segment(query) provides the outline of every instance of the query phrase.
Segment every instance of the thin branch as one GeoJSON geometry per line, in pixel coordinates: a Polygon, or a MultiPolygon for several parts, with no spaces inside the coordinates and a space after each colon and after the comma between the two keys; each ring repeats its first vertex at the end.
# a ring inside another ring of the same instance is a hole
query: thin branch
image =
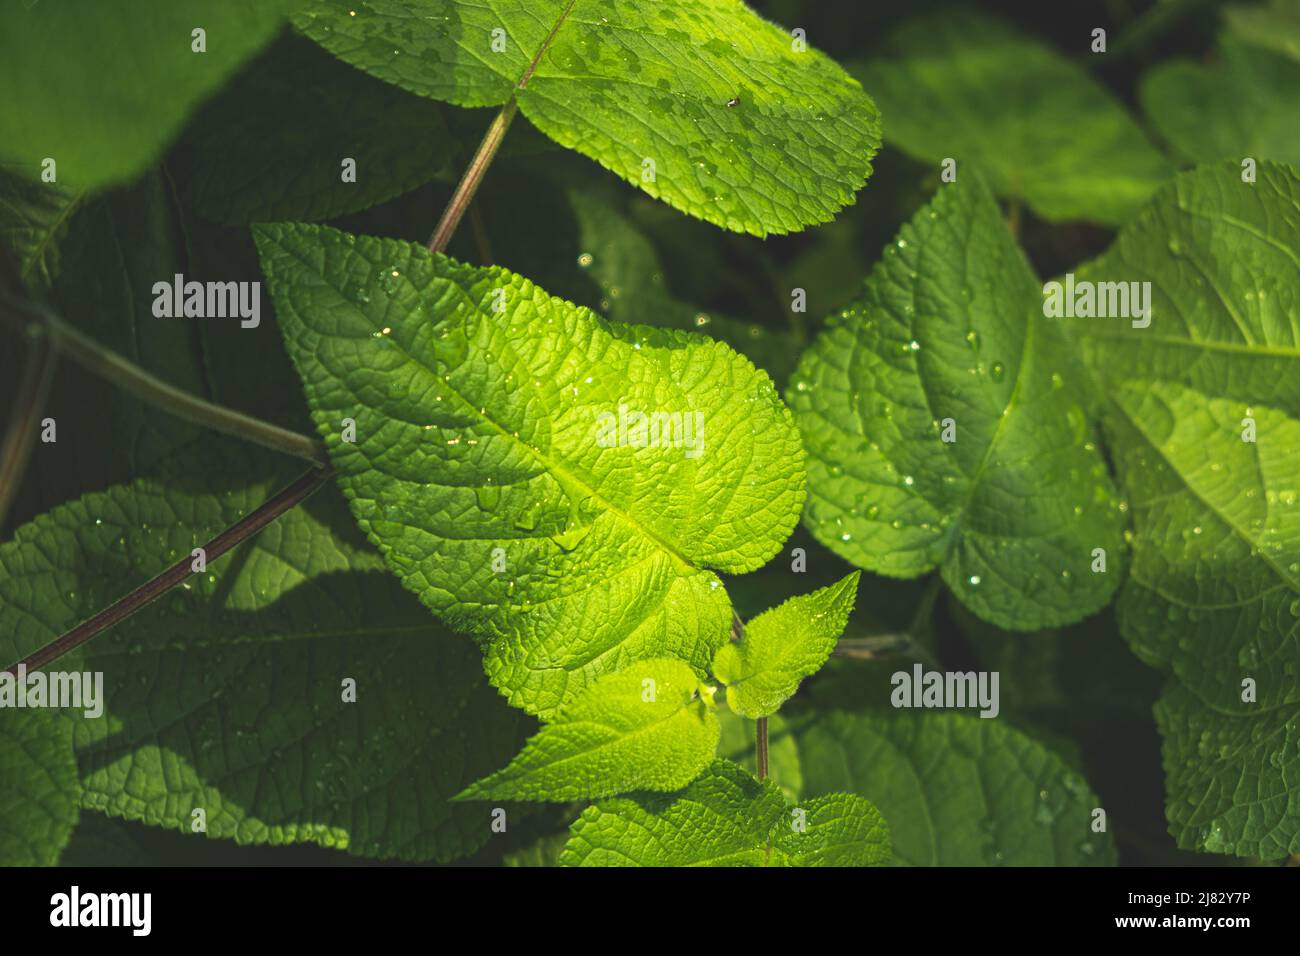
{"type": "MultiPolygon", "coordinates": [[[[317,440],[228,408],[206,401],[167,383],[86,336],[43,307],[5,297],[7,304],[31,316],[40,323],[57,350],[87,370],[122,388],[144,401],[189,422],[324,466],[328,466],[328,458],[323,445],[317,440]]],[[[33,325],[6,313],[6,317],[25,333],[33,325]]]]}
{"type": "Polygon", "coordinates": [[[489,127],[476,153],[462,177],[428,243],[429,252],[436,254],[444,251],[470,204],[509,127],[517,109],[517,103],[513,95],[501,108],[489,127]]]}
{"type": "MultiPolygon", "coordinates": [[[[4,672],[16,675],[18,667],[24,666],[28,672],[42,667],[78,647],[152,602],[193,573],[191,556],[186,556],[164,571],[70,631],[11,666],[4,672]]],[[[324,484],[332,475],[332,470],[327,467],[312,469],[235,524],[221,532],[204,546],[205,561],[209,563],[258,533],[279,517],[303,501],[324,484]]]]}
{"type": "Polygon", "coordinates": [[[0,528],[3,528],[10,507],[16,495],[31,455],[40,426],[41,417],[49,392],[56,364],[56,355],[46,334],[38,334],[29,341],[27,360],[0,451],[0,528]]]}
{"type": "MultiPolygon", "coordinates": [[[[513,94],[501,108],[486,132],[476,153],[457,186],[428,243],[429,252],[436,254],[443,252],[466,212],[518,109],[517,99],[513,94]]],[[[516,90],[524,90],[541,60],[575,5],[577,0],[569,0],[517,83],[516,90]]]]}
{"type": "Polygon", "coordinates": [[[761,717],[756,720],[756,752],[757,776],[759,780],[767,779],[769,763],[768,717],[761,717]]]}

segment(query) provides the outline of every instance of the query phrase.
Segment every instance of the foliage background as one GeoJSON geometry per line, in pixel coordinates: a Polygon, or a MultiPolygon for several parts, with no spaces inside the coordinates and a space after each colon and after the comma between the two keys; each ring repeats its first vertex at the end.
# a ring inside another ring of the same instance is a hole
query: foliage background
{"type": "MultiPolygon", "coordinates": [[[[814,338],[824,318],[849,302],[895,233],[938,188],[938,169],[892,147],[887,109],[884,146],[867,187],[830,224],[763,240],[724,232],[654,201],[517,122],[480,192],[481,227],[462,226],[448,252],[471,263],[490,257],[559,295],[622,321],[658,321],[709,332],[743,347],[784,386],[799,351],[814,338]],[[789,289],[808,289],[808,313],[790,315],[789,289]]],[[[138,291],[174,271],[231,278],[260,278],[248,230],[214,221],[223,212],[206,196],[207,178],[253,164],[251,145],[273,135],[309,154],[322,134],[288,132],[248,111],[241,80],[271,57],[313,59],[298,40],[284,35],[193,115],[157,170],[79,209],[69,224],[54,298],[79,327],[177,384],[301,431],[310,431],[301,391],[270,316],[254,331],[150,323],[138,291]]],[[[1120,639],[1110,609],[1078,625],[1035,635],[1002,635],[920,581],[902,582],[864,574],[847,638],[875,640],[890,668],[917,657],[953,669],[1000,669],[1006,721],[1049,744],[1088,780],[1109,812],[1120,863],[1224,865],[1242,861],[1178,851],[1166,828],[1159,739],[1151,716],[1161,679],[1138,662],[1120,639]]],[[[1178,130],[1153,126],[1138,97],[1145,76],[1163,64],[1182,59],[1217,68],[1220,4],[1171,1],[1178,14],[1164,23],[1137,0],[1099,3],[986,3],[979,6],[1077,61],[1118,98],[1176,165],[1189,165],[1178,130]],[[1108,27],[1112,53],[1088,56],[1086,39],[1098,24],[1108,27]]],[[[154,471],[178,448],[212,441],[197,430],[164,417],[64,361],[52,388],[49,415],[75,425],[76,438],[42,449],[33,461],[0,538],[63,501],[154,471]]],[[[355,126],[373,154],[364,161],[391,168],[394,196],[365,211],[329,220],[347,231],[424,241],[492,114],[410,101],[403,115],[367,125],[365,109],[394,92],[346,69],[328,80],[357,103],[336,116],[318,99],[298,106],[318,110],[321,128],[355,126]]],[[[92,865],[106,863],[367,865],[368,861],[310,845],[244,846],[170,832],[85,811],[61,862],[92,865]]],[[[807,29],[810,42],[858,75],[890,30],[945,6],[925,0],[896,4],[791,0],[752,3],[769,20],[807,29]]],[[[1076,221],[1048,222],[1020,204],[1006,204],[1038,275],[1055,276],[1105,251],[1115,234],[1110,227],[1076,221]]],[[[808,549],[808,575],[789,575],[781,558],[761,572],[727,583],[737,609],[746,619],[791,594],[837,580],[854,569],[799,529],[789,545],[808,549]]],[[[520,865],[552,859],[575,807],[546,807],[463,863],[520,865]]],[[[839,659],[806,685],[792,709],[857,705],[881,665],[839,659]]],[[[1271,122],[1273,79],[1241,75],[1231,110],[1271,122]]],[[[0,357],[0,382],[17,383],[22,351],[7,346],[0,357]]],[[[1289,144],[1279,132],[1276,158],[1296,162],[1296,102],[1291,99],[1289,144]]],[[[1009,114],[987,122],[990,150],[999,149],[997,125],[1019,122],[1009,114]]],[[[732,735],[740,756],[748,736],[732,735]]],[[[367,652],[362,640],[343,654],[367,652]]]]}

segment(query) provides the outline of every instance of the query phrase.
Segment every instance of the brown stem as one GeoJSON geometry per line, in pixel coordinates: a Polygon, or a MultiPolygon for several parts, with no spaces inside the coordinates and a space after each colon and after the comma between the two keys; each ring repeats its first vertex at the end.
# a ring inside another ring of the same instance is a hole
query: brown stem
{"type": "Polygon", "coordinates": [[[57,357],[46,334],[39,334],[30,340],[26,364],[0,451],[0,528],[3,528],[8,511],[16,495],[33,449],[55,369],[57,357]]]}
{"type": "Polygon", "coordinates": [[[436,254],[444,251],[464,215],[499,147],[517,110],[517,103],[513,96],[502,107],[485,134],[476,153],[462,177],[428,243],[429,252],[436,254]]]}
{"type": "MultiPolygon", "coordinates": [[[[512,95],[502,107],[486,132],[476,153],[462,177],[428,243],[429,252],[436,254],[444,251],[470,204],[518,109],[517,99],[512,95]]],[[[577,0],[569,0],[517,83],[516,90],[523,90],[534,74],[542,58],[575,5],[577,0]]]]}
{"type": "MultiPolygon", "coordinates": [[[[31,671],[44,666],[88,641],[152,602],[192,573],[192,557],[186,556],[172,566],[55,640],[11,666],[6,672],[15,675],[20,665],[31,671]]],[[[312,469],[235,524],[221,532],[203,547],[206,562],[211,562],[261,531],[280,516],[299,504],[324,484],[333,474],[328,467],[312,469]]]]}
{"type": "Polygon", "coordinates": [[[756,752],[757,774],[759,780],[767,779],[769,760],[768,731],[768,717],[761,717],[756,720],[756,752]]]}

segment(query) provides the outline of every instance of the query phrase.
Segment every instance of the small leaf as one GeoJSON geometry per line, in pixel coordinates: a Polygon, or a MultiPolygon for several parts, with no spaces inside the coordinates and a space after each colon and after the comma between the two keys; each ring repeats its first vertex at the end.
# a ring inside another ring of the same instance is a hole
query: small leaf
{"type": "Polygon", "coordinates": [[[1122,576],[1124,515],[1087,421],[1088,384],[1055,320],[1044,318],[1041,287],[1002,221],[987,189],[975,178],[946,186],[906,227],[868,278],[862,299],[836,315],[802,359],[788,394],[806,443],[810,498],[804,521],[821,543],[860,567],[896,577],[914,577],[938,567],[952,591],[979,616],[1004,628],[1026,630],[1076,621],[1106,605],[1122,576]],[[1095,572],[1096,548],[1107,554],[1106,573],[1095,572]]]}
{"type": "Polygon", "coordinates": [[[797,51],[795,39],[734,0],[694,0],[688,7],[641,0],[613,5],[587,0],[522,0],[505,11],[468,0],[399,0],[385,3],[333,0],[315,5],[295,17],[298,28],[346,62],[414,93],[463,106],[496,106],[515,98],[523,115],[559,144],[580,152],[677,209],[728,229],[761,235],[792,232],[832,218],[864,184],[880,141],[880,116],[859,85],[828,58],[809,47],[797,51]]]}
{"type": "Polygon", "coordinates": [[[743,716],[755,719],[776,713],[782,703],[794,694],[803,679],[817,672],[829,656],[843,631],[853,607],[860,572],[854,572],[836,584],[790,600],[750,620],[741,641],[724,645],[715,654],[713,668],[715,676],[727,686],[726,706],[743,716]]]}
{"type": "Polygon", "coordinates": [[[717,718],[699,692],[699,680],[688,665],[672,659],[639,661],[623,671],[601,677],[557,711],[507,767],[469,786],[457,799],[549,800],[561,801],[605,796],[635,790],[672,791],[688,785],[712,759],[720,737],[717,718]]]}
{"type": "Polygon", "coordinates": [[[724,344],[686,333],[608,325],[592,313],[555,298],[506,269],[475,269],[408,243],[353,236],[319,226],[256,226],[260,254],[288,347],[358,523],[384,555],[389,566],[432,610],[485,641],[488,676],[517,706],[548,716],[597,677],[646,658],[678,657],[703,674],[730,631],[731,605],[714,569],[733,572],[752,570],[773,556],[795,524],[803,497],[802,453],[797,433],[769,378],[724,344]],[[356,421],[355,442],[342,440],[343,419],[356,421]]]}
{"type": "Polygon", "coordinates": [[[1052,223],[1077,219],[1118,224],[1134,212],[1172,172],[1116,99],[1081,66],[1049,47],[977,12],[949,11],[908,21],[885,41],[884,48],[854,71],[878,100],[888,121],[889,143],[937,167],[946,158],[956,159],[957,182],[970,173],[985,175],[997,193],[1022,198],[1038,214],[1052,223]]]}
{"type": "Polygon", "coordinates": [[[588,808],[572,826],[572,835],[559,861],[564,866],[867,866],[887,864],[890,853],[888,829],[878,811],[864,799],[850,794],[834,794],[790,807],[772,781],[761,782],[729,761],[717,760],[684,791],[670,795],[649,794],[606,800],[588,808]]]}

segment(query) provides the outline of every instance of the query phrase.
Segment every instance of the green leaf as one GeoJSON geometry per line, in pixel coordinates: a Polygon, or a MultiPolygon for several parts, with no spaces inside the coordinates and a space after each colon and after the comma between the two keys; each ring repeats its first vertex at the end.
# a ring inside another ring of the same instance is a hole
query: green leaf
{"type": "Polygon", "coordinates": [[[359,524],[384,555],[388,566],[433,610],[484,640],[488,677],[518,706],[547,716],[597,677],[646,658],[678,657],[703,674],[730,631],[731,605],[713,569],[736,573],[757,568],[776,552],[796,521],[803,497],[802,455],[797,430],[767,376],[725,345],[698,336],[640,327],[614,327],[505,270],[472,268],[406,243],[352,236],[322,227],[276,224],[255,229],[263,265],[291,355],[305,384],[308,401],[359,524]],[[622,408],[646,414],[674,414],[695,430],[685,442],[681,428],[639,448],[636,431],[618,438],[607,428],[622,408]],[[357,422],[356,442],[342,441],[344,418],[357,422]]]}
{"type": "Polygon", "coordinates": [[[1230,32],[1245,41],[1260,47],[1284,53],[1294,60],[1300,61],[1300,4],[1295,0],[1273,0],[1269,3],[1231,6],[1224,9],[1224,19],[1230,32]]]}
{"type": "Polygon", "coordinates": [[[464,106],[498,106],[514,97],[523,115],[557,143],[580,152],[677,209],[728,229],[761,235],[792,232],[832,218],[864,184],[880,141],[880,120],[874,105],[852,78],[815,49],[796,52],[794,39],[735,0],[699,0],[686,6],[634,1],[613,6],[596,0],[523,0],[506,10],[465,0],[332,0],[297,14],[295,24],[307,35],[352,65],[419,95],[464,106]],[[493,52],[493,31],[506,42],[503,50],[493,52]]]}
{"type": "MultiPolygon", "coordinates": [[[[340,499],[324,492],[279,519],[248,544],[192,575],[178,588],[55,665],[104,673],[105,712],[99,719],[75,715],[75,743],[84,808],[189,833],[195,807],[206,811],[207,835],[243,844],[311,842],[364,856],[416,860],[449,860],[474,851],[490,837],[490,821],[479,808],[451,805],[450,797],[514,753],[522,739],[519,719],[482,679],[474,646],[443,631],[391,577],[356,533],[340,499]],[[356,681],[356,703],[344,701],[344,680],[356,681]]],[[[46,643],[204,542],[266,499],[293,471],[210,437],[187,451],[167,478],[137,480],[56,508],[17,531],[12,541],[0,547],[0,659],[12,662],[46,643]]]]}
{"type": "Polygon", "coordinates": [[[559,861],[564,866],[866,866],[886,864],[889,858],[889,830],[871,803],[850,794],[834,794],[790,807],[772,781],[761,782],[728,761],[717,760],[683,792],[671,795],[643,795],[605,800],[587,809],[572,827],[572,835],[559,861]]]}
{"type": "Polygon", "coordinates": [[[323,220],[369,208],[415,188],[450,169],[451,138],[438,105],[400,91],[346,65],[304,39],[290,35],[276,43],[238,75],[226,90],[199,111],[181,143],[176,164],[186,202],[212,221],[235,224],[288,219],[323,220]],[[355,162],[355,181],[343,180],[345,159],[355,162]]]}
{"type": "Polygon", "coordinates": [[[854,572],[836,584],[789,600],[751,620],[741,642],[724,644],[715,654],[712,672],[727,688],[726,701],[729,708],[746,717],[757,718],[774,714],[798,689],[800,682],[818,671],[829,656],[843,631],[853,607],[860,572],[854,572]]]}
{"type": "Polygon", "coordinates": [[[1184,848],[1277,859],[1300,848],[1294,797],[1296,724],[1300,717],[1300,680],[1293,650],[1300,628],[1300,296],[1300,175],[1291,167],[1261,161],[1256,183],[1243,183],[1236,161],[1184,173],[1127,228],[1101,258],[1080,271],[1082,278],[1149,281],[1152,289],[1151,327],[1140,330],[1099,320],[1072,323],[1084,354],[1111,398],[1106,419],[1108,443],[1133,513],[1132,567],[1116,608],[1123,634],[1139,657],[1173,675],[1177,681],[1157,708],[1168,774],[1167,813],[1175,836],[1184,848]],[[1254,698],[1243,701],[1246,679],[1254,682],[1254,698]]]}
{"type": "Polygon", "coordinates": [[[1107,604],[1121,577],[1123,514],[1086,420],[1086,374],[1077,366],[1056,323],[1043,317],[1041,286],[1005,227],[989,192],[974,178],[948,186],[904,228],[867,280],[862,298],[836,316],[802,359],[789,396],[807,448],[810,498],[804,521],[821,543],[860,567],[896,577],[914,577],[938,567],[953,592],[979,616],[1008,629],[1031,629],[1077,621],[1107,604]],[[1097,548],[1107,553],[1107,573],[1092,573],[1097,548]]]}
{"type": "Polygon", "coordinates": [[[78,788],[77,769],[72,746],[72,724],[49,709],[6,709],[0,709],[0,866],[50,866],[56,863],[78,820],[78,788]]]}
{"type": "Polygon", "coordinates": [[[847,790],[871,801],[889,821],[896,863],[910,865],[961,866],[1113,865],[1114,849],[1109,834],[1092,832],[1092,810],[1101,805],[1084,780],[1041,744],[997,720],[946,714],[877,714],[834,711],[812,715],[796,729],[805,796],[847,790]]]}
{"type": "Polygon", "coordinates": [[[937,164],[949,157],[957,161],[957,182],[973,171],[986,176],[998,194],[1022,199],[1043,218],[1055,222],[1079,219],[1114,224],[1127,219],[1169,175],[1169,168],[1114,97],[1082,68],[1051,48],[995,20],[976,13],[951,10],[911,20],[889,36],[878,53],[853,71],[878,100],[888,123],[889,142],[922,161],[937,164]]]}
{"type": "Polygon", "coordinates": [[[69,221],[81,204],[82,194],[66,190],[56,183],[43,183],[25,178],[16,172],[0,169],[0,243],[12,249],[17,255],[20,274],[32,292],[39,294],[48,289],[60,271],[59,247],[67,231],[69,221]]]}
{"type": "Polygon", "coordinates": [[[1155,712],[1159,731],[1165,739],[1163,763],[1168,783],[1166,811],[1170,830],[1180,847],[1277,861],[1300,851],[1300,839],[1295,822],[1300,816],[1300,709],[1293,703],[1289,708],[1274,708],[1253,715],[1221,713],[1184,686],[1174,684],[1157,704],[1155,712]]]}
{"type": "Polygon", "coordinates": [[[667,658],[637,662],[624,670],[601,677],[559,709],[508,766],[466,788],[458,798],[562,801],[606,796],[635,790],[672,791],[688,785],[713,758],[719,739],[719,726],[710,701],[704,700],[696,674],[683,662],[667,658]]]}
{"type": "Polygon", "coordinates": [[[1222,45],[1220,62],[1212,66],[1189,61],[1165,61],[1143,77],[1140,93],[1143,108],[1162,137],[1170,143],[1181,156],[1193,163],[1233,157],[1239,164],[1243,158],[1271,159],[1300,165],[1300,124],[1296,119],[1296,104],[1300,99],[1300,58],[1294,59],[1227,40],[1222,45]]]}
{"type": "Polygon", "coordinates": [[[201,0],[106,0],[86,5],[44,2],[9,11],[0,38],[0,85],[11,103],[23,106],[0,113],[0,159],[21,165],[30,178],[39,178],[43,159],[55,159],[58,182],[91,191],[129,179],[152,163],[181,128],[190,110],[246,59],[271,39],[292,4],[289,0],[230,0],[217,4],[201,0]],[[206,52],[193,52],[192,30],[206,30],[206,52]]]}

